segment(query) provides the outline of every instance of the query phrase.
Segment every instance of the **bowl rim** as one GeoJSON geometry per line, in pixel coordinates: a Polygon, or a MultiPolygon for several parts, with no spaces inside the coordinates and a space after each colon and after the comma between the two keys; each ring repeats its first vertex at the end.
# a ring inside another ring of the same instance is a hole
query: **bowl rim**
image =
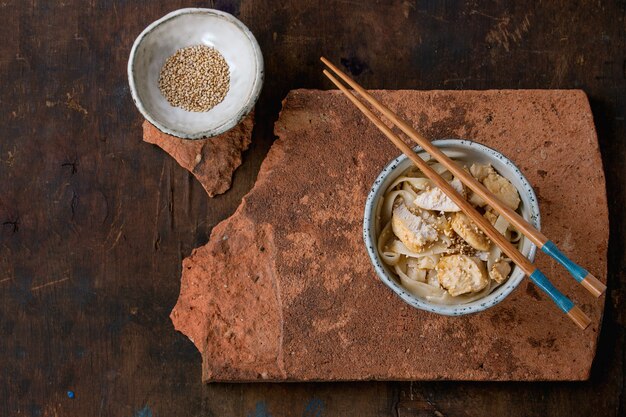
{"type": "Polygon", "coordinates": [[[226,132],[240,123],[250,112],[254,106],[260,94],[264,79],[264,62],[260,47],[252,32],[236,17],[226,12],[208,8],[183,8],[172,11],[148,25],[135,40],[131,49],[127,66],[127,73],[130,90],[133,102],[144,118],[162,132],[183,139],[195,140],[214,137],[226,132]],[[145,108],[139,96],[135,80],[135,64],[136,52],[143,41],[151,32],[164,23],[186,14],[203,14],[224,19],[234,24],[244,33],[251,43],[257,65],[257,75],[250,93],[248,99],[234,117],[217,127],[203,131],[192,133],[185,133],[169,127],[159,122],[145,108]]]}
{"type": "MultiPolygon", "coordinates": [[[[494,291],[485,297],[466,304],[447,305],[432,303],[422,299],[412,294],[387,273],[377,249],[375,232],[376,206],[383,182],[396,171],[399,165],[408,159],[406,155],[402,154],[386,165],[375,180],[367,196],[365,207],[363,225],[363,238],[370,260],[380,280],[384,283],[405,302],[415,308],[446,316],[456,316],[475,313],[486,310],[498,304],[517,288],[526,275],[519,268],[515,266],[508,280],[494,291]]],[[[518,177],[531,201],[530,208],[530,221],[539,231],[541,224],[541,220],[537,196],[531,184],[518,167],[509,159],[497,150],[477,142],[465,139],[455,139],[448,138],[431,141],[444,151],[450,147],[472,148],[496,158],[510,167],[514,174],[518,177]]],[[[536,256],[537,247],[530,240],[528,259],[532,262],[536,256]]],[[[414,151],[418,153],[426,152],[419,146],[414,146],[414,151]]]]}

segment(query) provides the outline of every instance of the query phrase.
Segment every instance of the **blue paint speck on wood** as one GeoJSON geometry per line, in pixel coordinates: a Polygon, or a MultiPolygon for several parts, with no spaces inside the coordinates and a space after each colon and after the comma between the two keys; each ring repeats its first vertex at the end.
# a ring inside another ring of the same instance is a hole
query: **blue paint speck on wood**
{"type": "Polygon", "coordinates": [[[324,403],[321,399],[314,398],[309,401],[304,410],[303,417],[322,417],[324,408],[324,403]]]}
{"type": "Polygon", "coordinates": [[[135,412],[134,417],[153,417],[153,415],[152,411],[148,405],[146,404],[143,408],[135,412]]]}
{"type": "Polygon", "coordinates": [[[75,397],[75,393],[74,392],[70,390],[71,391],[67,391],[67,394],[68,398],[73,399],[75,397]]]}
{"type": "Polygon", "coordinates": [[[260,401],[256,403],[254,413],[249,413],[248,412],[247,417],[272,417],[268,410],[265,402],[264,401],[260,401]]]}

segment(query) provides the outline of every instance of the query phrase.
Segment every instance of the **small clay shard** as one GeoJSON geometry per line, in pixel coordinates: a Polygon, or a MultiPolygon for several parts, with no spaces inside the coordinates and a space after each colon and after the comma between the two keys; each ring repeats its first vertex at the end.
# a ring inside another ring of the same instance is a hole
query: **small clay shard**
{"type": "Polygon", "coordinates": [[[226,192],[231,186],[233,172],[242,164],[242,152],[248,149],[251,142],[254,114],[250,113],[241,123],[225,133],[215,137],[197,140],[185,140],[164,133],[145,120],[143,126],[143,140],[158,146],[173,157],[181,166],[191,172],[201,184],[210,197],[226,192]]]}

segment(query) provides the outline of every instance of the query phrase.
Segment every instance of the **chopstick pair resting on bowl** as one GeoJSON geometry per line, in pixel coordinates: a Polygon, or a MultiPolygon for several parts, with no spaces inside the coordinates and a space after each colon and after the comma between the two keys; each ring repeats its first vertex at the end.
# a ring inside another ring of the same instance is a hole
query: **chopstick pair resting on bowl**
{"type": "MultiPolygon", "coordinates": [[[[324,57],[320,60],[362,97],[446,168],[466,186],[473,191],[541,249],[566,268],[571,275],[592,294],[597,297],[605,292],[606,286],[587,271],[569,259],[545,236],[513,210],[504,204],[470,174],[453,161],[427,139],[412,128],[409,124],[402,120],[388,108],[379,102],[364,89],[324,57]]],[[[588,328],[590,320],[579,307],[552,285],[545,275],[512,245],[504,236],[443,178],[420,157],[378,117],[335,77],[327,70],[322,71],[366,117],[367,117],[439,188],[519,267],[539,287],[582,329],[588,328]]]]}

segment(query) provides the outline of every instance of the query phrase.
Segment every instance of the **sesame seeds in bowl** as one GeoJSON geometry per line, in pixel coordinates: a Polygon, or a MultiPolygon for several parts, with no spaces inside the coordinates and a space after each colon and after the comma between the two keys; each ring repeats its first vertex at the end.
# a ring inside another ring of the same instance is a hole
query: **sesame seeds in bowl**
{"type": "Polygon", "coordinates": [[[180,49],[173,55],[167,59],[161,70],[159,78],[159,88],[166,99],[172,106],[179,107],[187,111],[202,112],[208,111],[224,100],[229,88],[230,80],[229,67],[222,55],[216,49],[203,45],[197,45],[180,49]]]}
{"type": "Polygon", "coordinates": [[[228,13],[210,9],[187,8],[175,11],[149,25],[137,38],[131,51],[128,66],[128,76],[132,97],[137,107],[146,119],[161,131],[184,139],[197,139],[219,135],[237,125],[253,108],[260,93],[263,81],[263,60],[259,46],[254,37],[244,24],[228,13]]]}

